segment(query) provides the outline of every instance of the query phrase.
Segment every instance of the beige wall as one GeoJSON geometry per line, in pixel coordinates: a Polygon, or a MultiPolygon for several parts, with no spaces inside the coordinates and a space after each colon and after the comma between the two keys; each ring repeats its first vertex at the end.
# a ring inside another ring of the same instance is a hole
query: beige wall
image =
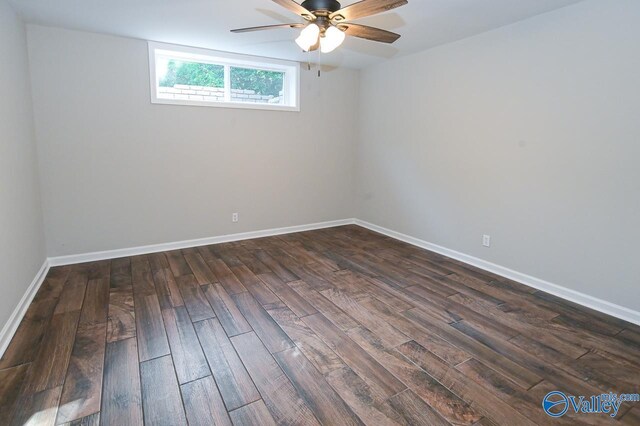
{"type": "Polygon", "coordinates": [[[5,0],[0,0],[0,55],[2,62],[0,69],[0,330],[3,327],[45,260],[45,248],[40,195],[38,187],[37,166],[27,54],[25,29],[21,22],[5,0]]]}
{"type": "Polygon", "coordinates": [[[361,131],[358,152],[358,218],[636,310],[640,310],[640,56],[640,3],[636,0],[599,1],[590,0],[465,40],[386,63],[362,72],[360,93],[361,131]],[[481,247],[482,234],[492,235],[492,248],[481,247]]]}
{"type": "Polygon", "coordinates": [[[354,149],[358,80],[358,72],[345,69],[324,73],[319,80],[314,72],[302,71],[301,113],[289,112],[161,105],[150,104],[147,42],[137,40],[29,25],[28,32],[41,176],[49,256],[56,256],[122,248],[348,218],[354,214],[354,149]],[[232,212],[240,212],[240,223],[231,223],[232,212]]]}
{"type": "MultiPolygon", "coordinates": [[[[640,56],[638,52],[640,5],[634,0],[610,2],[590,0],[462,41],[392,61],[361,72],[342,69],[316,76],[302,71],[302,113],[156,105],[149,102],[147,48],[144,41],[34,26],[28,28],[29,47],[48,255],[55,256],[121,248],[352,217],[361,219],[636,310],[640,309],[639,215],[640,209],[640,84],[640,56]],[[481,234],[492,235],[492,248],[481,247],[481,234]],[[231,212],[240,212],[240,223],[230,223],[231,212]]],[[[35,174],[29,164],[35,157],[31,142],[25,58],[0,73],[0,79],[19,83],[2,86],[2,121],[2,229],[11,233],[0,256],[7,283],[31,280],[43,255],[35,174]]],[[[18,58],[25,47],[20,26],[2,2],[2,47],[18,58]]],[[[0,316],[14,306],[25,288],[10,284],[16,295],[0,302],[0,316]]]]}

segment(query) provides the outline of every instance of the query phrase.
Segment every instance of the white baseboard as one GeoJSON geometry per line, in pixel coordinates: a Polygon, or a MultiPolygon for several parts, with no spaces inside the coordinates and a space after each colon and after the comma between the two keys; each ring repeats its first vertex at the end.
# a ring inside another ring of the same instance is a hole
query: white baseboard
{"type": "Polygon", "coordinates": [[[311,224],[263,230],[190,240],[106,251],[48,258],[44,263],[0,333],[0,359],[9,345],[30,305],[51,267],[82,263],[166,251],[234,241],[265,237],[332,227],[354,224],[356,219],[344,219],[311,224]]]}
{"type": "Polygon", "coordinates": [[[293,233],[346,225],[355,223],[355,219],[343,219],[311,224],[263,230],[219,236],[151,245],[81,254],[56,257],[50,257],[48,260],[50,266],[58,266],[74,264],[139,255],[215,244],[293,233]]]}
{"type": "Polygon", "coordinates": [[[559,285],[459,252],[358,219],[345,219],[311,224],[271,229],[206,238],[121,249],[59,257],[52,257],[46,260],[0,333],[0,357],[4,354],[19,325],[48,272],[50,267],[145,254],[256,238],[355,224],[390,237],[449,257],[567,300],[635,324],[640,325],[640,312],[635,311],[559,285]]]}
{"type": "Polygon", "coordinates": [[[396,239],[424,249],[432,251],[504,277],[575,303],[635,324],[640,325],[640,312],[564,287],[493,263],[413,237],[364,221],[356,219],[355,224],[396,239]]]}
{"type": "Polygon", "coordinates": [[[50,268],[50,265],[46,259],[42,266],[22,297],[19,303],[16,307],[0,332],[0,358],[3,356],[19,326],[28,308],[44,280],[50,268]]]}

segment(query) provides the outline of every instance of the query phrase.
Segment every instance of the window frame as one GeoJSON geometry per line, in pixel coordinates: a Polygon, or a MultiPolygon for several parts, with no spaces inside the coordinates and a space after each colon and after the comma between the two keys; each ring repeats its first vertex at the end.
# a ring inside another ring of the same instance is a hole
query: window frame
{"type": "Polygon", "coordinates": [[[300,64],[297,62],[225,52],[212,50],[148,41],[151,103],[158,104],[216,107],[244,109],[253,109],[300,112],[300,64]],[[158,96],[159,79],[157,75],[156,64],[156,58],[158,54],[188,61],[221,65],[225,66],[225,101],[211,101],[178,99],[167,99],[158,96]],[[285,104],[252,103],[232,102],[229,97],[231,83],[230,78],[230,67],[246,68],[280,72],[284,72],[283,95],[285,99],[285,104]]]}

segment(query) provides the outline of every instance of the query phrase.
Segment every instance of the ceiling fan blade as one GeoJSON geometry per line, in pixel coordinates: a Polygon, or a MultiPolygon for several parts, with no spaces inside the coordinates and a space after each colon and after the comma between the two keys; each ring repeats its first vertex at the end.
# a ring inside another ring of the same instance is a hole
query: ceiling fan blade
{"type": "Polygon", "coordinates": [[[293,23],[289,24],[282,24],[262,26],[244,28],[231,30],[231,32],[236,33],[240,33],[258,31],[275,29],[284,28],[301,28],[306,26],[306,24],[293,23]]]}
{"type": "Polygon", "coordinates": [[[400,38],[400,35],[389,31],[367,26],[355,24],[346,23],[344,24],[339,24],[338,28],[344,31],[347,35],[384,43],[393,43],[400,38]]]}
{"type": "Polygon", "coordinates": [[[336,21],[349,21],[373,15],[388,11],[407,4],[408,0],[364,0],[345,7],[331,14],[329,19],[336,21]]]}
{"type": "Polygon", "coordinates": [[[293,0],[272,0],[276,3],[294,13],[301,16],[305,19],[309,21],[315,20],[315,16],[309,11],[305,8],[293,0]]]}

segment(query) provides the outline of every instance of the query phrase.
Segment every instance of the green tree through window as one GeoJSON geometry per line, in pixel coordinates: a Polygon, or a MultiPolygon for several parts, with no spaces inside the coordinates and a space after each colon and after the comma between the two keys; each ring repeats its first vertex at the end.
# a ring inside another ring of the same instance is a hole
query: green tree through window
{"type": "MultiPolygon", "coordinates": [[[[224,66],[220,65],[172,60],[168,60],[166,73],[159,83],[159,87],[173,87],[177,84],[182,85],[213,87],[220,88],[224,87],[224,66]]],[[[260,95],[278,97],[283,89],[284,73],[279,71],[271,71],[247,68],[231,67],[230,71],[231,83],[231,89],[244,90],[251,90],[260,95]]]]}
{"type": "Polygon", "coordinates": [[[167,67],[167,72],[165,76],[160,82],[160,87],[173,87],[177,84],[196,86],[215,87],[220,88],[224,87],[224,66],[220,65],[189,62],[185,62],[170,60],[167,67]]]}
{"type": "Polygon", "coordinates": [[[276,71],[270,71],[254,69],[231,67],[231,89],[253,90],[258,94],[267,96],[270,95],[277,97],[283,89],[283,85],[284,73],[276,71]]]}

